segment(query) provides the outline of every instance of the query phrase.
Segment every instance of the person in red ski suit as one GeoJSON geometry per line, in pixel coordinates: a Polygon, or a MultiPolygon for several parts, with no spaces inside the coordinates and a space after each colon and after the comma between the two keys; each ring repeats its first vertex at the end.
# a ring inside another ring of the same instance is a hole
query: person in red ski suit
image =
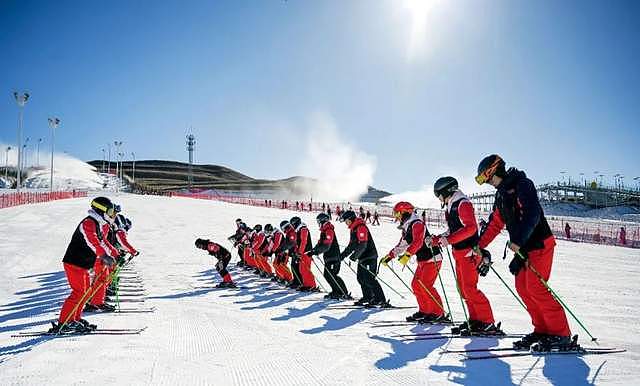
{"type": "Polygon", "coordinates": [[[479,165],[476,181],[480,184],[488,183],[497,189],[493,209],[485,230],[480,236],[479,244],[482,249],[490,244],[505,226],[509,235],[509,248],[516,254],[509,265],[509,269],[514,276],[516,289],[523,301],[531,318],[534,328],[533,332],[514,344],[514,348],[527,349],[536,343],[550,349],[557,348],[566,348],[571,342],[571,333],[563,307],[546,288],[536,273],[540,274],[545,281],[549,281],[556,242],[539,202],[535,186],[531,180],[526,177],[525,173],[514,168],[505,171],[505,162],[497,155],[491,155],[484,158],[479,165]]]}
{"type": "Polygon", "coordinates": [[[215,287],[221,288],[232,287],[236,287],[236,286],[232,279],[230,274],[227,269],[227,267],[231,259],[231,253],[221,245],[206,239],[197,238],[195,242],[196,248],[206,250],[210,255],[215,257],[218,261],[215,266],[217,271],[224,280],[215,287]]]}
{"type": "MultiPolygon", "coordinates": [[[[96,328],[82,318],[82,312],[86,303],[99,286],[103,284],[105,280],[96,280],[93,285],[90,285],[89,269],[94,268],[98,260],[102,266],[109,267],[114,265],[118,252],[106,239],[111,223],[115,217],[115,209],[113,204],[107,197],[97,197],[91,201],[91,208],[86,216],[76,228],[63,258],[63,264],[67,279],[72,291],[63,304],[58,320],[58,324],[54,324],[51,332],[78,331],[87,331],[96,328]]],[[[104,271],[96,271],[96,275],[104,275],[104,271]]]]}
{"type": "Polygon", "coordinates": [[[398,258],[400,264],[405,265],[409,262],[411,256],[416,255],[418,264],[411,286],[419,307],[419,311],[406,318],[406,321],[432,323],[450,321],[445,315],[442,299],[434,285],[443,261],[439,246],[430,247],[424,240],[431,236],[425,224],[415,212],[414,206],[408,202],[398,202],[393,209],[394,218],[399,221],[402,234],[398,243],[382,260],[382,264],[387,266],[394,258],[398,258]]]}
{"type": "MultiPolygon", "coordinates": [[[[109,233],[108,240],[118,251],[120,254],[117,260],[118,266],[123,266],[126,262],[125,257],[127,253],[131,255],[131,258],[139,255],[139,251],[132,246],[128,240],[128,233],[132,225],[132,221],[120,213],[117,215],[109,233]]],[[[117,294],[117,277],[113,277],[106,287],[104,292],[106,296],[112,296],[117,294]]],[[[102,291],[98,291],[94,297],[90,303],[101,304],[108,300],[106,297],[102,298],[102,291]]]]}
{"type": "Polygon", "coordinates": [[[259,275],[264,278],[273,276],[273,271],[264,254],[268,251],[268,241],[266,236],[262,229],[262,226],[259,224],[254,227],[255,234],[252,240],[251,249],[254,259],[259,270],[259,275]]]}
{"type": "Polygon", "coordinates": [[[265,230],[270,236],[269,247],[268,245],[269,255],[273,255],[273,264],[274,270],[279,282],[282,284],[289,284],[293,279],[292,274],[287,266],[288,258],[288,252],[284,250],[285,242],[285,235],[281,230],[273,228],[270,224],[265,225],[265,230]]]}
{"type": "Polygon", "coordinates": [[[290,219],[289,222],[296,232],[296,239],[297,243],[295,253],[299,260],[299,268],[302,284],[298,289],[300,291],[313,291],[317,290],[316,285],[315,278],[311,270],[311,263],[312,265],[311,257],[312,243],[308,227],[303,223],[299,217],[295,216],[290,219]]]}
{"type": "Polygon", "coordinates": [[[472,203],[458,188],[458,181],[452,177],[443,177],[438,179],[434,185],[434,193],[440,200],[442,205],[446,205],[445,216],[448,226],[448,233],[438,236],[432,236],[430,245],[440,245],[445,248],[450,244],[456,264],[456,280],[469,312],[469,320],[451,331],[466,334],[501,334],[499,327],[495,325],[493,313],[489,301],[482,291],[478,290],[479,270],[486,274],[487,263],[478,249],[478,228],[472,203]]]}

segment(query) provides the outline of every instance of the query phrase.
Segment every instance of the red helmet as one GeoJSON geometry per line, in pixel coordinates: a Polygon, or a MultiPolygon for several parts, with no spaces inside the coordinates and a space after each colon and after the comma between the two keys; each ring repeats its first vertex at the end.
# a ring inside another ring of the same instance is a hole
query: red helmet
{"type": "Polygon", "coordinates": [[[401,220],[403,216],[404,213],[409,214],[409,215],[413,213],[415,209],[413,205],[408,202],[403,201],[396,203],[393,209],[393,214],[395,219],[401,220]]]}

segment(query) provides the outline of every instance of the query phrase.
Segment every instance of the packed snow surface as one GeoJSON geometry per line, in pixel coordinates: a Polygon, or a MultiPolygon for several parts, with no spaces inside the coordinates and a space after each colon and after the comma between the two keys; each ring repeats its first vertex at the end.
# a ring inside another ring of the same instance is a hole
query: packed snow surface
{"type": "MultiPolygon", "coordinates": [[[[230,248],[226,239],[234,230],[234,220],[239,217],[249,224],[278,223],[296,212],[181,198],[123,195],[114,198],[133,221],[130,240],[141,252],[122,283],[140,281],[146,293],[145,303],[122,303],[123,308],[155,307],[155,313],[84,315],[102,328],[148,328],[140,336],[86,336],[57,338],[13,338],[12,334],[49,328],[69,290],[60,262],[75,226],[85,215],[90,199],[76,199],[1,209],[0,217],[0,385],[124,384],[312,385],[376,385],[458,384],[473,385],[551,384],[570,385],[607,384],[632,385],[640,376],[640,250],[559,241],[550,284],[603,345],[627,348],[626,353],[597,356],[552,356],[463,361],[458,354],[440,354],[441,349],[454,349],[509,346],[512,339],[449,339],[410,341],[393,335],[425,331],[446,331],[445,326],[373,328],[370,321],[402,319],[416,309],[392,310],[328,309],[320,294],[303,294],[287,291],[263,291],[266,282],[233,267],[237,257],[234,252],[231,274],[244,289],[236,290],[200,288],[220,280],[213,268],[214,259],[193,246],[195,237],[208,237],[230,248]]],[[[532,330],[527,314],[493,274],[481,279],[480,286],[492,303],[495,316],[509,333],[526,333],[532,330]]],[[[400,233],[391,222],[371,229],[381,255],[395,243],[400,233]]],[[[382,286],[394,305],[416,305],[410,293],[385,267],[380,277],[399,291],[406,300],[382,286]]],[[[441,269],[447,295],[457,321],[464,318],[448,262],[441,269]]],[[[497,271],[513,286],[506,262],[501,259],[505,239],[502,235],[491,247],[497,271]]],[[[361,296],[353,273],[344,265],[341,273],[355,297],[361,296]]],[[[319,236],[313,213],[302,213],[302,218],[310,227],[314,240],[319,236]]],[[[342,247],[349,238],[345,224],[336,223],[337,234],[342,247]]],[[[571,319],[572,332],[579,334],[583,344],[592,346],[583,330],[571,319]]],[[[397,271],[409,283],[411,273],[396,266],[397,271]]]]}

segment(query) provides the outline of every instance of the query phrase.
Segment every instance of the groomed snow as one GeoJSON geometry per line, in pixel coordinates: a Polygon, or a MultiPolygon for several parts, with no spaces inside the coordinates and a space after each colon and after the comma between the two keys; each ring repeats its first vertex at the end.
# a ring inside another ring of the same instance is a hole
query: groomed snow
{"type": "MultiPolygon", "coordinates": [[[[455,354],[440,355],[439,350],[509,345],[510,339],[403,341],[392,334],[438,330],[442,327],[416,327],[372,328],[368,321],[402,318],[415,310],[362,311],[325,309],[325,303],[299,300],[322,297],[283,291],[260,292],[261,283],[243,271],[231,270],[236,280],[251,290],[212,290],[195,288],[219,280],[213,269],[214,259],[193,247],[195,237],[209,237],[230,248],[225,238],[233,232],[237,216],[249,223],[276,223],[295,212],[181,198],[123,195],[115,198],[134,222],[129,240],[142,251],[134,266],[147,292],[146,303],[122,303],[127,307],[157,307],[154,314],[98,314],[86,317],[103,328],[148,327],[140,336],[91,336],[54,339],[9,337],[17,332],[45,329],[57,316],[61,302],[69,292],[60,261],[76,224],[84,217],[90,199],[78,199],[0,209],[0,384],[37,384],[210,384],[313,385],[426,384],[435,385],[456,383],[468,385],[539,384],[583,385],[590,384],[636,384],[640,373],[640,287],[640,250],[559,241],[551,283],[604,346],[626,347],[627,353],[601,356],[528,357],[464,362],[455,354]]],[[[526,333],[531,329],[527,315],[492,273],[480,285],[492,302],[494,313],[507,332],[526,333]]],[[[381,255],[398,239],[399,232],[391,222],[371,229],[381,255]]],[[[405,301],[383,287],[394,305],[414,305],[411,294],[384,268],[380,276],[407,297],[405,301]]],[[[441,270],[455,318],[463,318],[448,263],[441,270]]],[[[513,286],[513,279],[502,259],[504,236],[491,246],[498,272],[513,286]]],[[[341,273],[355,296],[361,295],[352,272],[344,266],[341,273]]],[[[313,214],[303,213],[303,220],[309,225],[315,242],[318,233],[313,214]]],[[[339,223],[335,225],[343,247],[348,238],[346,227],[339,223]]],[[[586,335],[571,319],[572,328],[587,345],[586,335]]],[[[409,282],[410,274],[404,271],[401,275],[409,282]]]]}

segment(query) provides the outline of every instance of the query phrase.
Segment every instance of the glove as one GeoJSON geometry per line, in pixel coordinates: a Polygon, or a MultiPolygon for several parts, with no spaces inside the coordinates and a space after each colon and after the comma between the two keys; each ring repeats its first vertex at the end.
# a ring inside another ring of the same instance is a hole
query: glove
{"type": "Polygon", "coordinates": [[[444,236],[432,236],[431,239],[430,246],[437,246],[439,245],[446,248],[448,245],[448,241],[446,237],[444,236]]]}
{"type": "Polygon", "coordinates": [[[351,254],[349,257],[350,260],[355,262],[357,259],[355,255],[356,254],[351,254]]]}
{"type": "Polygon", "coordinates": [[[477,267],[477,271],[479,275],[483,277],[487,275],[491,267],[492,263],[491,259],[491,255],[489,251],[485,249],[480,249],[481,255],[481,260],[477,267]]]}
{"type": "Polygon", "coordinates": [[[347,256],[344,251],[340,253],[340,260],[344,260],[347,256]]]}
{"type": "Polygon", "coordinates": [[[99,257],[99,258],[105,266],[112,267],[115,263],[115,259],[112,257],[107,255],[103,255],[99,257]]]}
{"type": "Polygon", "coordinates": [[[121,257],[118,257],[117,262],[118,266],[122,267],[126,262],[126,260],[123,256],[119,256],[121,257]]]}
{"type": "Polygon", "coordinates": [[[318,251],[314,248],[310,251],[310,256],[319,255],[318,251]]]}
{"type": "Polygon", "coordinates": [[[406,252],[404,254],[400,256],[398,260],[401,265],[406,266],[409,261],[412,255],[406,252]]]}
{"type": "MultiPolygon", "coordinates": [[[[515,255],[511,261],[509,265],[509,269],[511,273],[515,276],[524,268],[526,264],[526,260],[519,256],[515,255]]],[[[522,255],[525,257],[526,259],[526,255],[522,255]]]]}
{"type": "Polygon", "coordinates": [[[220,271],[224,269],[224,262],[222,261],[218,261],[216,265],[217,270],[220,271]]]}
{"type": "Polygon", "coordinates": [[[381,263],[383,265],[386,267],[388,267],[388,263],[392,260],[393,260],[393,255],[389,254],[388,254],[382,258],[381,263]]]}

